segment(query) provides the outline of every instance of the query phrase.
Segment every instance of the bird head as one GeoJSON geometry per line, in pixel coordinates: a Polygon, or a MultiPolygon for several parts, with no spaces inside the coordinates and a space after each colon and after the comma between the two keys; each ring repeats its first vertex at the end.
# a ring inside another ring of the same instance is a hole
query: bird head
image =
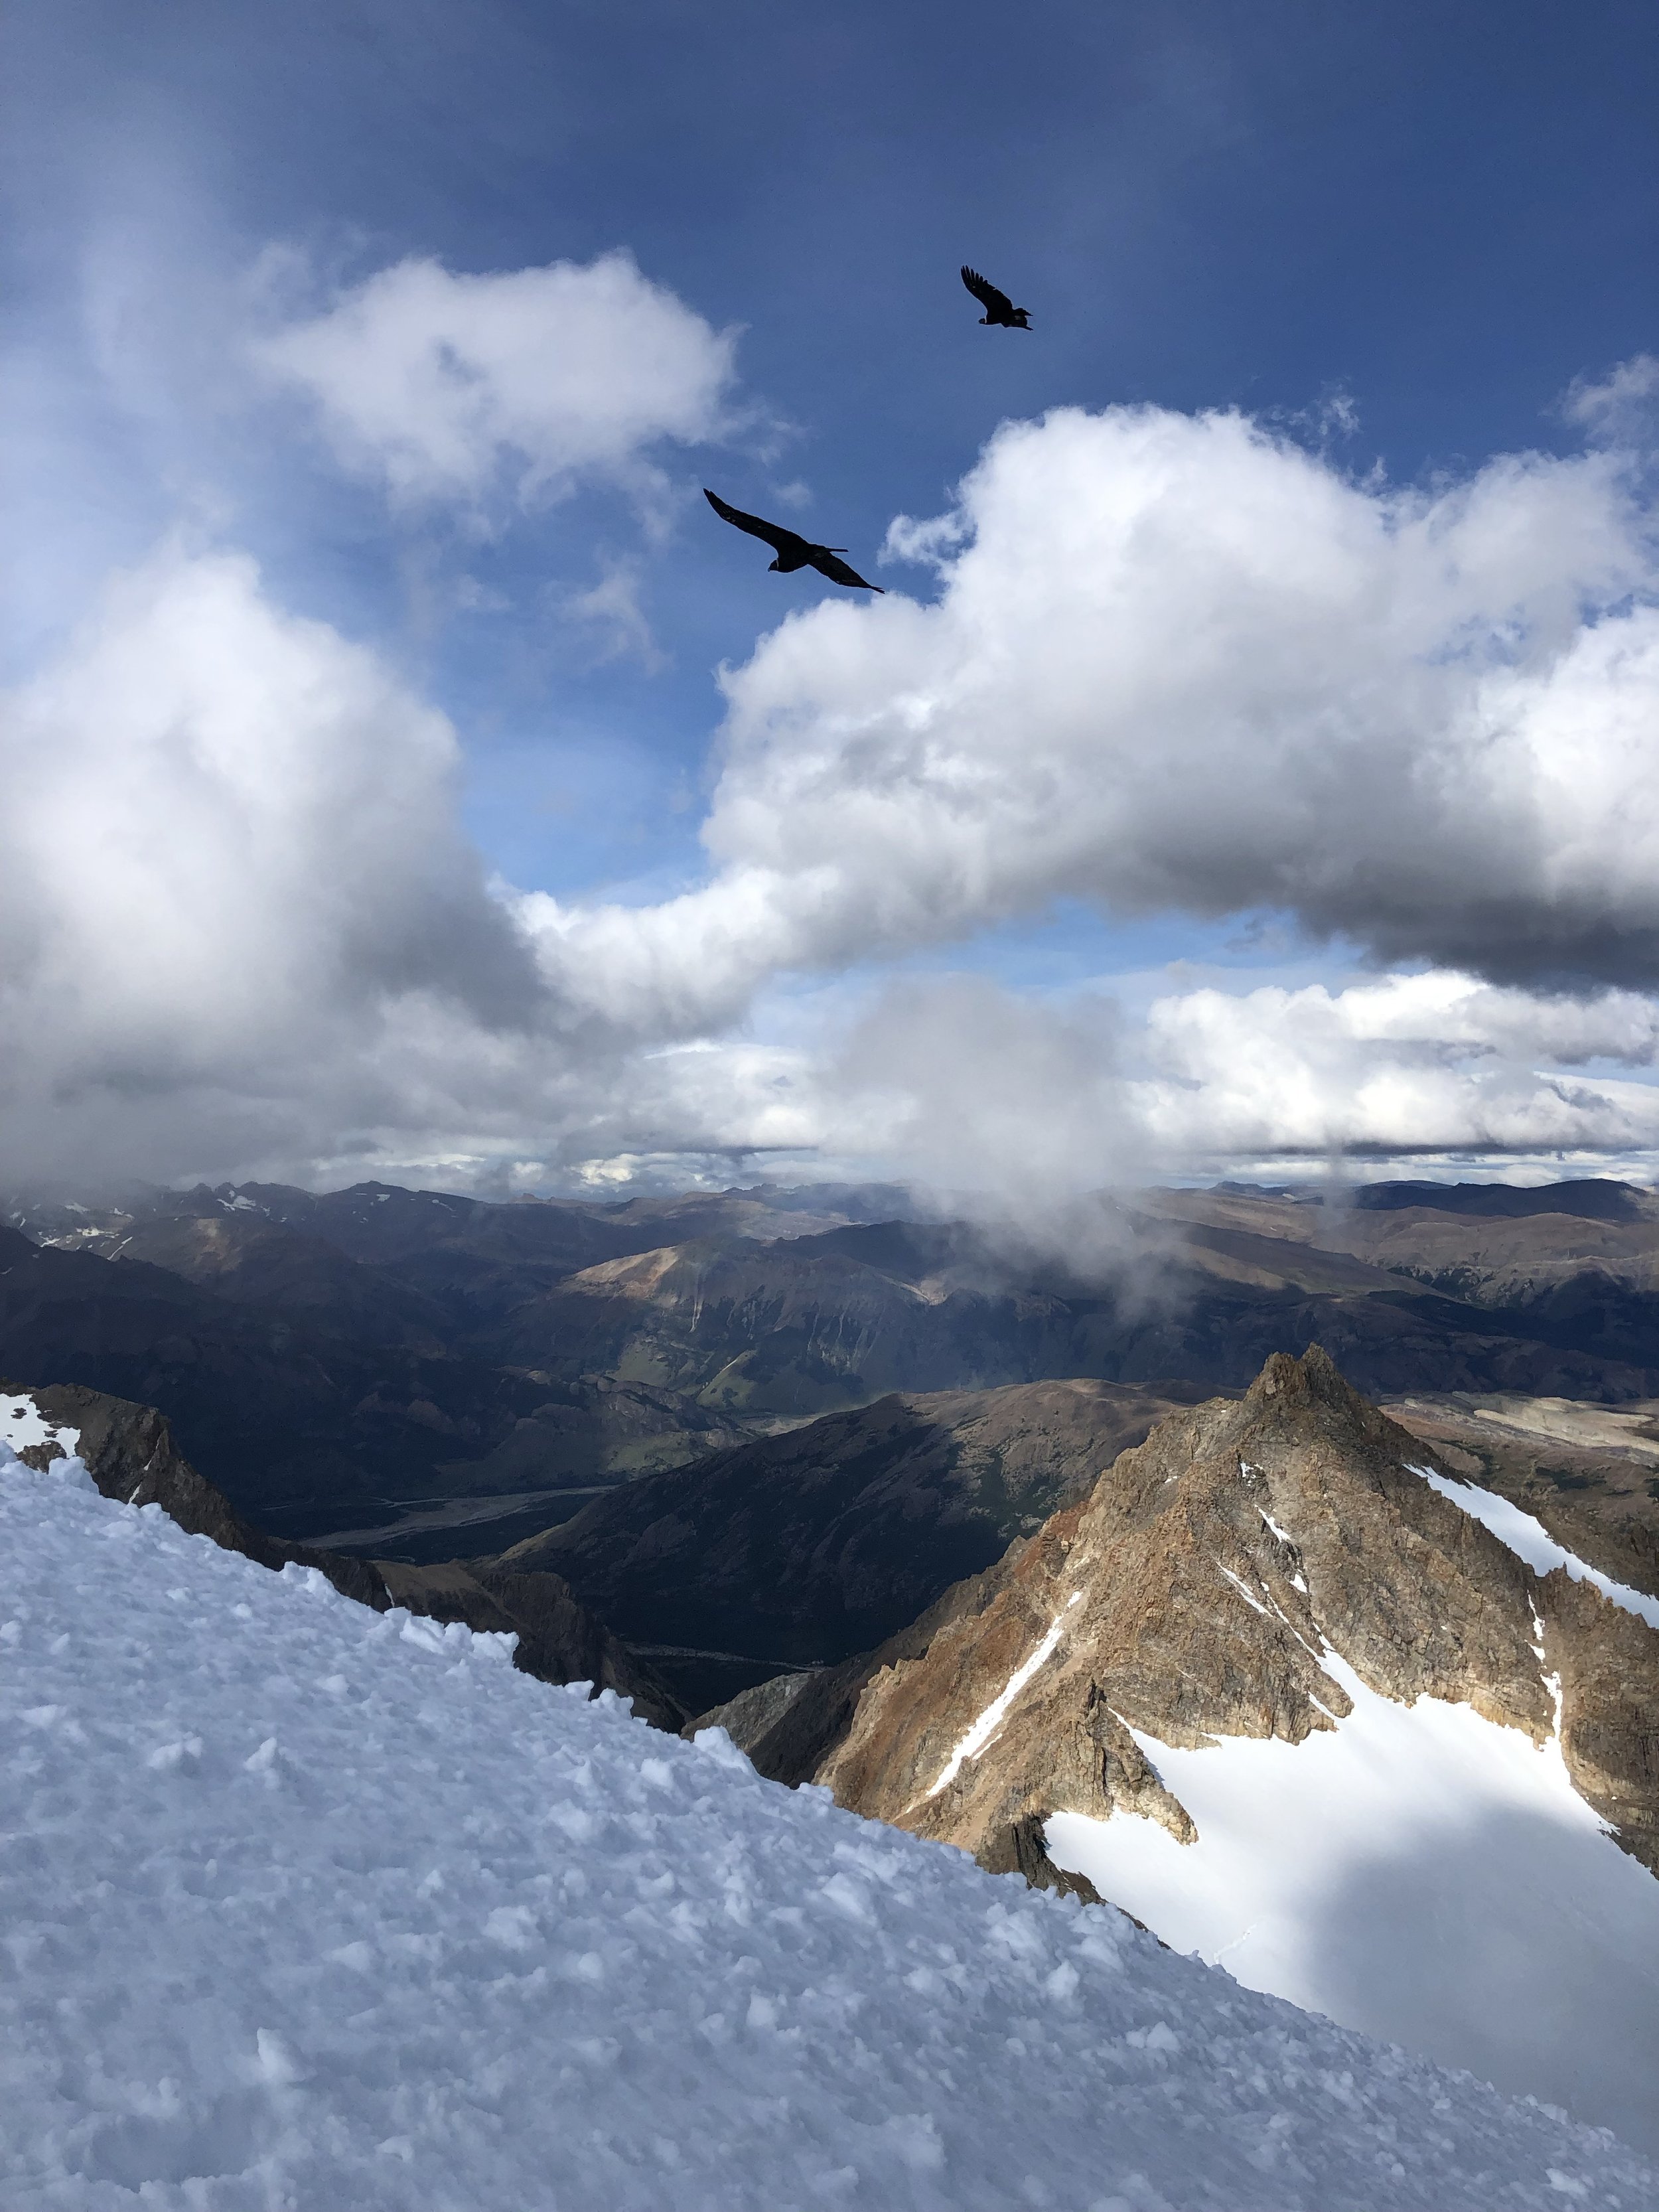
{"type": "Polygon", "coordinates": [[[769,564],[769,572],[778,572],[781,568],[781,562],[779,559],[775,557],[774,561],[769,564]]]}

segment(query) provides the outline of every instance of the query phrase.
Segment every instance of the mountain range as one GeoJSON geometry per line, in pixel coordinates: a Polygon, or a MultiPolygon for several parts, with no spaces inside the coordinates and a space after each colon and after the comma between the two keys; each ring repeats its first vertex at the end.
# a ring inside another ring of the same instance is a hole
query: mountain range
{"type": "Polygon", "coordinates": [[[501,1204],[373,1184],[323,1195],[262,1183],[148,1194],[116,1205],[12,1203],[0,1234],[0,1371],[84,1383],[165,1411],[190,1459],[263,1526],[295,1539],[330,1536],[429,1562],[487,1540],[496,1550],[569,1517],[599,1491],[893,1394],[932,1395],[1079,1378],[1149,1388],[1243,1389],[1270,1352],[1318,1343],[1371,1395],[1501,1394],[1638,1404],[1659,1389],[1655,1304],[1659,1225],[1651,1196],[1617,1183],[1574,1183],[1510,1196],[1498,1213],[1484,1187],[1367,1187],[1340,1205],[1262,1190],[1146,1192],[1109,1207],[1108,1259],[1030,1258],[972,1222],[921,1220],[906,1194],[879,1186],[696,1194],[617,1205],[526,1200],[501,1204]]]}

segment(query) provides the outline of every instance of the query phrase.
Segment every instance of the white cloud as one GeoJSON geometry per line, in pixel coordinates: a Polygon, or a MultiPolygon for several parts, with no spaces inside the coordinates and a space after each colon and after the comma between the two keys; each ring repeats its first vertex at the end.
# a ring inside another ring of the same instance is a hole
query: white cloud
{"type": "MultiPolygon", "coordinates": [[[[1062,414],[999,432],[951,516],[895,533],[939,565],[939,602],[826,603],[784,622],[733,674],[705,884],[647,907],[491,896],[455,816],[455,732],[372,653],[273,605],[246,558],[169,550],[113,584],[82,632],[11,702],[0,744],[3,1176],[351,1172],[422,1161],[443,1177],[572,1171],[605,1181],[608,1162],[779,1152],[877,1164],[948,1186],[986,1185],[1034,1215],[1076,1188],[1288,1149],[1606,1150],[1658,1144],[1656,1002],[1643,992],[1659,939],[1659,626],[1638,477],[1617,454],[1496,461],[1466,486],[1413,496],[1364,487],[1233,416],[1194,419],[1149,409],[1062,414]],[[1039,1005],[966,978],[872,982],[866,971],[1064,897],[1122,912],[1278,910],[1389,953],[1427,952],[1434,971],[1298,990],[1172,989],[1130,1024],[1100,994],[1039,1005]],[[860,1018],[742,1033],[769,988],[800,971],[844,976],[860,1018]],[[1548,979],[1570,968],[1602,981],[1553,996],[1548,979]]],[[[586,611],[626,635],[638,611],[623,568],[586,611]]],[[[477,483],[508,458],[485,438],[477,483]]]]}
{"type": "Polygon", "coordinates": [[[455,737],[446,720],[410,694],[366,651],[270,605],[247,559],[172,549],[116,582],[59,660],[8,701],[0,745],[7,805],[0,813],[0,1024],[9,1042],[0,1072],[9,1176],[72,1169],[76,1160],[152,1174],[276,1149],[303,1154],[337,1142],[343,1130],[421,1111],[412,1031],[476,1052],[546,1019],[547,993],[454,822],[455,737]]]}
{"type": "Polygon", "coordinates": [[[1103,992],[1033,1003],[976,976],[911,978],[881,993],[836,1049],[797,1056],[789,1079],[797,1127],[838,1158],[874,1157],[890,1170],[948,1190],[990,1193],[1006,1221],[1076,1224],[1069,1203],[1078,1191],[1276,1156],[1589,1153],[1650,1151],[1659,1144],[1659,1087],[1632,1079],[1659,1060],[1659,1004],[1642,994],[1607,991],[1584,1000],[1541,996],[1443,971],[1325,987],[1171,990],[1132,1024],[1103,992]]]}
{"type": "Polygon", "coordinates": [[[1572,1151],[1648,1147],[1659,1141],[1659,1089],[1625,1079],[1572,1072],[1596,1060],[1648,1068],[1659,1055],[1659,1006],[1645,996],[1615,990],[1583,1000],[1541,997],[1443,971],[1352,985],[1344,990],[1263,988],[1232,995],[1211,988],[1165,997],[1149,1009],[1143,1055],[1152,1072],[1128,1086],[1133,1107],[1170,1161],[1281,1152],[1572,1151]]]}
{"type": "Polygon", "coordinates": [[[1121,408],[1003,427],[942,524],[895,526],[900,543],[939,565],[939,601],[827,602],[782,623],[729,678],[724,769],[704,833],[716,871],[708,886],[647,912],[527,905],[524,917],[569,986],[656,1026],[729,1019],[764,976],[944,942],[1069,896],[1121,915],[1285,909],[1313,932],[1343,932],[1384,957],[1426,957],[1519,981],[1647,981],[1659,970],[1659,569],[1635,474],[1619,454],[1498,459],[1467,483],[1428,494],[1363,486],[1241,416],[1121,408]]]}
{"type": "Polygon", "coordinates": [[[343,293],[327,312],[280,330],[256,348],[265,368],[310,393],[342,460],[406,499],[481,504],[505,485],[523,501],[561,496],[582,477],[648,483],[648,453],[665,440],[692,445],[720,435],[732,368],[733,336],[717,332],[670,291],[646,279],[629,254],[613,252],[586,265],[568,263],[486,275],[451,272],[434,259],[408,258],[343,293]]]}

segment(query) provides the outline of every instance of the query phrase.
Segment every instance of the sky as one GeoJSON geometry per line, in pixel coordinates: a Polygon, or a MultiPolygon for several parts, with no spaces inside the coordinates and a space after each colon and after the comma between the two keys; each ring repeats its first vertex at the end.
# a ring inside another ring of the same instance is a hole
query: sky
{"type": "Polygon", "coordinates": [[[0,1182],[34,1188],[247,1176],[575,1191],[879,1172],[1030,1204],[1146,1176],[1659,1173],[1659,579],[1652,468],[1659,387],[1659,31],[1637,6],[837,5],[204,4],[18,0],[3,30],[4,581],[0,823],[0,1182]],[[840,546],[884,597],[768,572],[766,550],[709,514],[702,486],[840,546]],[[1030,333],[981,329],[956,271],[969,259],[1031,310],[1030,333]]]}

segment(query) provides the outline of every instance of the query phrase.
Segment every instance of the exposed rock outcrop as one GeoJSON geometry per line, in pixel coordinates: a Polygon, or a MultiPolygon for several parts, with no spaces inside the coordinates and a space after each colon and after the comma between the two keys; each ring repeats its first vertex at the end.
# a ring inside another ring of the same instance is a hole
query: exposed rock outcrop
{"type": "Polygon", "coordinates": [[[1191,1823],[1142,1753],[1132,1729],[1170,1746],[1196,1747],[1223,1735],[1302,1740],[1335,1725],[1352,1708],[1321,1658],[1334,1650],[1376,1692],[1407,1704],[1421,1695],[1459,1704],[1542,1742],[1557,1727],[1574,1784],[1632,1854],[1659,1872],[1659,1634],[1562,1571],[1541,1578],[1413,1468],[1434,1463],[1422,1445],[1351,1389],[1316,1346],[1299,1360],[1275,1354],[1241,1401],[1216,1401],[1171,1416],[996,1568],[951,1592],[913,1629],[831,1681],[816,1676],[770,1716],[737,1700],[726,1723],[766,1772],[803,1765],[851,1808],[960,1845],[994,1864],[1020,1864],[1018,1842],[1059,1810],[1104,1818],[1116,1808],[1152,1817],[1183,1840],[1191,1823]]]}

